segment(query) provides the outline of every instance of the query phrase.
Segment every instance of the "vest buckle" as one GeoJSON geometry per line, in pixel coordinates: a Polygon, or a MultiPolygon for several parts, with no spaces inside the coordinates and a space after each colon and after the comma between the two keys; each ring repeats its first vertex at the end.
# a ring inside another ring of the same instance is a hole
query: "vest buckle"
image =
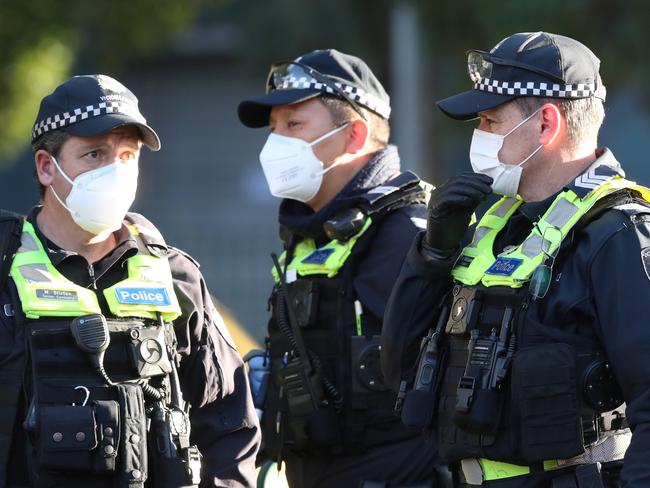
{"type": "Polygon", "coordinates": [[[14,308],[12,304],[4,304],[3,306],[3,310],[6,317],[13,317],[15,316],[15,312],[14,308]]]}

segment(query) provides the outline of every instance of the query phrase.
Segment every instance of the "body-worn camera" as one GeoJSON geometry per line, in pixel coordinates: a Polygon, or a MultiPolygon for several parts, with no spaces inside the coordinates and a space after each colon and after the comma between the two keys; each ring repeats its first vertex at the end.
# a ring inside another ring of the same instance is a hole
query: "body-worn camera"
{"type": "Polygon", "coordinates": [[[164,330],[160,327],[133,327],[128,330],[128,334],[130,342],[129,353],[132,365],[140,377],[144,378],[167,374],[173,370],[166,350],[164,330]]]}

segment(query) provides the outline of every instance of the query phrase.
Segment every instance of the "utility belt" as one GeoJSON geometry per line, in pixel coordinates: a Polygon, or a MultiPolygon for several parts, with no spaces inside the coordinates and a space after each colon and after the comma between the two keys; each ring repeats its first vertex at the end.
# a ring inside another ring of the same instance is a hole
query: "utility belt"
{"type": "Polygon", "coordinates": [[[422,349],[415,385],[415,392],[405,396],[401,415],[410,414],[417,420],[432,422],[433,405],[437,405],[437,429],[439,452],[445,462],[457,462],[462,459],[487,457],[524,465],[558,458],[569,459],[585,454],[585,448],[600,441],[609,429],[625,429],[623,397],[598,342],[583,337],[564,335],[558,329],[549,337],[550,327],[537,320],[526,290],[497,287],[464,287],[457,284],[452,293],[450,314],[441,316],[435,331],[422,349]],[[617,409],[604,419],[603,414],[617,409]],[[428,364],[432,371],[424,372],[428,364]]]}
{"type": "MultiPolygon", "coordinates": [[[[459,466],[463,481],[471,485],[480,485],[487,481],[501,480],[521,476],[526,476],[537,473],[553,471],[564,474],[567,468],[572,468],[586,472],[594,472],[590,467],[599,466],[604,464],[622,460],[631,441],[632,435],[628,430],[620,432],[610,432],[597,443],[586,448],[584,454],[568,459],[557,459],[540,462],[533,465],[518,465],[495,461],[484,458],[467,458],[460,461],[459,466]]],[[[591,484],[586,486],[595,486],[591,484]]]]}
{"type": "Polygon", "coordinates": [[[110,480],[112,486],[144,487],[171,488],[194,487],[200,483],[200,452],[189,443],[190,428],[188,412],[181,398],[176,370],[175,339],[171,325],[136,319],[106,320],[102,315],[95,314],[68,319],[42,319],[25,322],[31,366],[32,379],[24,425],[35,456],[30,460],[32,472],[37,473],[34,486],[48,486],[74,478],[74,483],[81,483],[85,486],[102,486],[110,480]]]}

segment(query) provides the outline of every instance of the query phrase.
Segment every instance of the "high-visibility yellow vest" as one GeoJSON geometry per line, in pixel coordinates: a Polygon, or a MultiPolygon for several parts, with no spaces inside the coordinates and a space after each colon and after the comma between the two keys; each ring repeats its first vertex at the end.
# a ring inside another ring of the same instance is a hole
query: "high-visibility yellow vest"
{"type": "MultiPolygon", "coordinates": [[[[21,244],[13,260],[10,272],[17,288],[23,312],[29,320],[44,317],[73,317],[102,312],[94,291],[77,285],[66,278],[55,268],[43,246],[39,240],[31,223],[24,220],[21,244]]],[[[117,317],[136,317],[156,319],[159,313],[167,323],[180,316],[181,310],[174,291],[170,267],[167,258],[143,254],[139,254],[127,259],[128,278],[103,291],[104,295],[112,314],[117,317]]]]}
{"type": "MultiPolygon", "coordinates": [[[[294,272],[298,276],[321,275],[331,278],[336,275],[346,262],[359,238],[366,232],[372,223],[371,217],[366,217],[364,224],[358,232],[345,242],[333,240],[320,247],[316,247],[314,240],[309,238],[301,240],[295,247],[292,260],[287,267],[287,276],[294,272]]],[[[279,258],[280,264],[284,267],[286,256],[286,250],[279,258]]],[[[278,282],[279,278],[275,269],[272,270],[275,281],[278,282]]]]}
{"type": "Polygon", "coordinates": [[[543,263],[547,255],[553,255],[572,228],[594,205],[598,200],[619,190],[626,189],[637,191],[646,200],[650,202],[650,190],[618,176],[616,176],[593,190],[581,199],[573,190],[567,189],[558,195],[539,221],[535,223],[530,233],[518,247],[506,250],[495,257],[493,253],[493,246],[497,235],[505,226],[508,220],[523,202],[519,197],[514,198],[504,197],[493,205],[480,220],[476,227],[472,241],[461,253],[452,271],[452,275],[455,280],[468,286],[473,286],[480,283],[485,286],[505,286],[517,289],[530,280],[532,274],[539,265],[543,263]]]}

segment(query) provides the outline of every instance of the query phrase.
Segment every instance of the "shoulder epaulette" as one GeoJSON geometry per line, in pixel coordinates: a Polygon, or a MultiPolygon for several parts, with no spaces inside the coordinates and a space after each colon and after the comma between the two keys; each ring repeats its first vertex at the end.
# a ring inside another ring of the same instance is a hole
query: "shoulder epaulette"
{"type": "Polygon", "coordinates": [[[371,189],[358,197],[360,201],[360,208],[368,215],[383,214],[389,211],[411,204],[426,204],[427,193],[421,185],[421,181],[418,176],[408,170],[382,185],[371,189]]]}
{"type": "Polygon", "coordinates": [[[200,268],[200,263],[194,258],[190,255],[184,251],[180,249],[173,246],[168,246],[168,249],[174,251],[178,253],[187,259],[191,262],[198,268],[200,268]]]}

